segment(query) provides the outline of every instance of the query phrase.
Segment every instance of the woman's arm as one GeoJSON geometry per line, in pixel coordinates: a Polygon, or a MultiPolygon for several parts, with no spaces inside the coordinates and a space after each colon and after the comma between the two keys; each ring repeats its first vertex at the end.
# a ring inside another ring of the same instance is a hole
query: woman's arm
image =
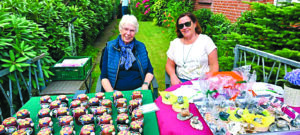
{"type": "Polygon", "coordinates": [[[108,53],[106,47],[105,49],[102,56],[104,58],[100,58],[102,59],[102,67],[100,67],[101,71],[101,82],[102,86],[106,92],[112,92],[113,90],[113,89],[109,80],[108,79],[108,73],[107,75],[108,71],[107,67],[108,63],[108,53]]]}
{"type": "Polygon", "coordinates": [[[170,77],[171,83],[171,85],[175,85],[181,83],[181,82],[177,76],[175,72],[175,62],[172,60],[168,58],[167,60],[166,67],[166,71],[170,77]]]}
{"type": "Polygon", "coordinates": [[[219,70],[218,58],[217,53],[217,49],[214,49],[208,56],[209,71],[210,72],[218,72],[219,70]]]}
{"type": "Polygon", "coordinates": [[[104,88],[105,92],[113,92],[113,89],[110,82],[107,78],[105,78],[101,80],[102,86],[104,88]]]}
{"type": "Polygon", "coordinates": [[[153,74],[149,73],[147,73],[145,77],[144,83],[141,88],[143,90],[148,90],[149,89],[149,85],[151,82],[153,78],[153,74]],[[147,84],[145,84],[146,81],[147,84]]]}
{"type": "Polygon", "coordinates": [[[148,56],[148,51],[147,53],[148,61],[148,65],[145,77],[144,82],[142,85],[141,89],[144,90],[148,90],[149,88],[149,86],[153,78],[153,69],[152,65],[148,56]]]}

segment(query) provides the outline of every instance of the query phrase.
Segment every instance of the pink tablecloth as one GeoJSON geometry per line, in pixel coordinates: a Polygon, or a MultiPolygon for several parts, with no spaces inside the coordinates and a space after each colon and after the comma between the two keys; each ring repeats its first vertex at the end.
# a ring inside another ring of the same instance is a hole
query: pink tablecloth
{"type": "MultiPolygon", "coordinates": [[[[158,124],[160,132],[161,135],[197,135],[201,134],[208,135],[212,135],[212,133],[206,123],[202,117],[194,104],[190,104],[189,110],[194,116],[198,116],[200,121],[202,122],[204,129],[200,131],[195,129],[190,126],[189,121],[190,120],[182,121],[178,120],[177,118],[177,114],[176,112],[172,110],[172,106],[170,105],[163,104],[161,96],[159,96],[155,101],[155,102],[160,109],[160,110],[156,112],[158,124]]],[[[171,91],[175,90],[181,86],[182,85],[188,85],[193,84],[189,81],[179,85],[175,85],[165,90],[167,91],[171,91]]]]}
{"type": "MultiPolygon", "coordinates": [[[[156,112],[158,124],[160,132],[161,135],[198,135],[200,134],[211,135],[213,134],[202,117],[194,104],[190,104],[190,112],[194,114],[194,116],[198,116],[200,121],[202,122],[204,129],[200,131],[195,129],[190,126],[189,121],[190,120],[182,121],[178,120],[177,118],[177,114],[176,112],[172,110],[172,106],[170,105],[163,104],[161,96],[159,96],[155,101],[155,102],[160,109],[160,110],[156,112]]],[[[165,90],[167,91],[171,91],[175,90],[181,86],[182,85],[192,85],[191,81],[187,81],[187,82],[177,85],[171,87],[165,90]]],[[[284,109],[284,112],[291,116],[293,118],[295,117],[293,113],[289,111],[284,109]]],[[[300,113],[300,107],[292,107],[296,112],[300,113]]]]}

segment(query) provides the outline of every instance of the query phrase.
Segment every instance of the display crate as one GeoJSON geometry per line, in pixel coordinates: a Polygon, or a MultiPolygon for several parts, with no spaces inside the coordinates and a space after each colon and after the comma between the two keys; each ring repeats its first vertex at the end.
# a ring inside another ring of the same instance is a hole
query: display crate
{"type": "Polygon", "coordinates": [[[90,71],[92,67],[92,58],[89,56],[66,56],[61,59],[54,65],[50,68],[51,72],[52,72],[56,75],[52,77],[52,80],[85,80],[86,77],[90,71]],[[88,58],[88,60],[83,64],[85,65],[74,67],[53,67],[57,64],[61,63],[66,59],[80,59],[83,58],[88,58]]]}

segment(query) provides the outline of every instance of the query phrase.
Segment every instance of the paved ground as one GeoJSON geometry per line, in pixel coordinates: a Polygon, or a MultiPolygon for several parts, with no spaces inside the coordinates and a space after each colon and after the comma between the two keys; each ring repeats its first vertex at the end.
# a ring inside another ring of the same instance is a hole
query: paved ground
{"type": "Polygon", "coordinates": [[[97,57],[95,61],[95,64],[99,64],[101,56],[101,50],[105,47],[106,43],[113,34],[114,29],[115,31],[115,26],[117,22],[117,20],[116,19],[112,21],[110,25],[109,23],[109,25],[105,27],[104,31],[101,36],[99,36],[94,45],[94,47],[99,49],[100,50],[97,57]]]}

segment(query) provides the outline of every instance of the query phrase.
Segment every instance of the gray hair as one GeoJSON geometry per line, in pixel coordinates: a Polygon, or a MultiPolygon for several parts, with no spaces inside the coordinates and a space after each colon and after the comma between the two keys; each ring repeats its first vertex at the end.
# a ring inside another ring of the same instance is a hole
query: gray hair
{"type": "Polygon", "coordinates": [[[135,33],[136,32],[138,32],[139,25],[137,19],[134,15],[124,15],[121,20],[119,24],[119,30],[122,30],[124,26],[124,25],[129,24],[133,25],[136,29],[135,33]]]}

